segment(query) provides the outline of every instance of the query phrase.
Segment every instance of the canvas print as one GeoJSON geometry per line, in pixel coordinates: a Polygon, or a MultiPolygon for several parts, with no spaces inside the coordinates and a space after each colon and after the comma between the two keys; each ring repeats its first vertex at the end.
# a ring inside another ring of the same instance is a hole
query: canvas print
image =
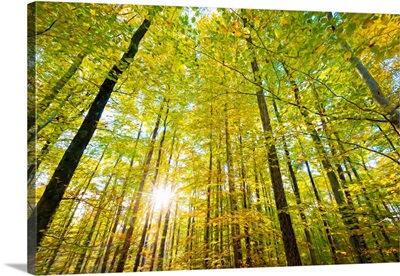
{"type": "Polygon", "coordinates": [[[399,262],[400,71],[400,15],[388,14],[301,11],[82,3],[35,2],[28,5],[28,130],[28,272],[39,275],[271,267],[399,262]]]}

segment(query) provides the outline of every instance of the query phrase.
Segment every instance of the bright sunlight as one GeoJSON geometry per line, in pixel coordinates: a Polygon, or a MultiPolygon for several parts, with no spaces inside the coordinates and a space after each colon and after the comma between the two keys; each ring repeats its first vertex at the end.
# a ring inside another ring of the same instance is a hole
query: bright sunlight
{"type": "Polygon", "coordinates": [[[171,187],[169,185],[165,187],[158,187],[153,190],[152,195],[152,196],[154,207],[155,210],[159,210],[168,207],[168,205],[171,200],[174,196],[174,192],[171,187]]]}

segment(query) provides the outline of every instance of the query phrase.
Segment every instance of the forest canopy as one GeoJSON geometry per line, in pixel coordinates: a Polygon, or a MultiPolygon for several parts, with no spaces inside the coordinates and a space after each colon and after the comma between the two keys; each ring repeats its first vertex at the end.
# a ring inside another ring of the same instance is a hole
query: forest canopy
{"type": "Polygon", "coordinates": [[[42,274],[94,273],[140,271],[395,262],[399,262],[400,185],[399,181],[400,91],[400,15],[325,12],[100,4],[38,2],[28,6],[28,108],[27,119],[28,167],[28,260],[30,272],[42,274]]]}

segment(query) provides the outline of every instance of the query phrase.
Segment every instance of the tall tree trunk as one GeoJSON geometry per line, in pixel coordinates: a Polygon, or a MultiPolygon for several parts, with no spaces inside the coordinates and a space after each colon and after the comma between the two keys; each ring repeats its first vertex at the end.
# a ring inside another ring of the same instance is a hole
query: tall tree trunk
{"type": "Polygon", "coordinates": [[[322,202],[315,184],[314,179],[312,175],[311,169],[308,161],[305,161],[306,166],[308,175],[311,183],[316,200],[317,200],[318,208],[321,214],[324,227],[330,248],[332,258],[335,264],[340,264],[339,259],[337,253],[338,246],[335,242],[336,239],[334,237],[331,232],[331,227],[328,221],[325,217],[325,211],[321,204],[322,202]]]}
{"type": "Polygon", "coordinates": [[[206,194],[207,198],[206,217],[205,221],[204,242],[205,250],[204,263],[204,267],[205,269],[209,268],[209,263],[210,241],[210,228],[211,206],[211,195],[212,175],[213,165],[212,167],[213,161],[213,126],[212,122],[213,118],[213,106],[211,103],[210,108],[210,127],[209,125],[210,130],[209,139],[210,139],[209,144],[209,163],[208,170],[207,189],[206,194]]]}
{"type": "Polygon", "coordinates": [[[172,231],[172,235],[170,245],[170,249],[168,250],[172,253],[169,256],[168,266],[168,270],[170,270],[174,255],[173,252],[174,245],[175,239],[175,235],[177,226],[178,208],[178,204],[176,201],[175,208],[174,219],[172,231]]]}
{"type": "MultiPolygon", "coordinates": [[[[259,173],[256,160],[257,159],[255,155],[255,149],[253,149],[253,168],[254,178],[255,188],[256,202],[254,205],[259,215],[265,214],[265,209],[264,211],[262,207],[261,196],[259,178],[259,173]]],[[[261,262],[261,266],[266,266],[267,264],[266,257],[267,255],[265,251],[266,243],[265,238],[261,234],[255,241],[255,247],[258,254],[261,262]]]]}
{"type": "MultiPolygon", "coordinates": [[[[274,140],[272,127],[270,121],[270,119],[264,95],[259,69],[255,56],[251,62],[252,71],[255,81],[259,87],[257,94],[257,100],[261,118],[267,146],[267,151],[270,173],[278,215],[286,256],[288,266],[301,266],[302,264],[299,252],[293,227],[291,219],[287,209],[287,203],[279,162],[274,140]]],[[[251,37],[246,38],[249,45],[250,50],[255,51],[252,47],[252,41],[251,37]]],[[[245,19],[245,25],[247,25],[247,21],[245,19]]]]}
{"type": "Polygon", "coordinates": [[[191,269],[192,267],[192,256],[193,254],[191,250],[192,250],[192,242],[193,244],[192,238],[193,240],[191,233],[192,233],[193,223],[193,215],[191,214],[194,210],[194,209],[191,202],[189,202],[189,214],[187,223],[186,240],[187,241],[185,251],[186,249],[186,255],[188,255],[188,268],[191,269]]]}
{"type": "MultiPolygon", "coordinates": [[[[393,125],[399,135],[400,135],[400,107],[398,104],[394,104],[389,101],[384,94],[379,84],[358,57],[355,56],[351,48],[347,42],[345,41],[341,43],[342,47],[351,53],[350,62],[356,65],[355,69],[367,86],[370,91],[373,98],[375,102],[388,117],[389,122],[393,125]]],[[[328,12],[328,18],[333,26],[332,20],[333,16],[331,12],[328,12]]],[[[332,28],[333,30],[336,28],[332,28]]]]}
{"type": "MultiPolygon", "coordinates": [[[[166,129],[168,116],[169,108],[167,108],[163,126],[164,128],[160,142],[155,168],[156,168],[152,182],[153,184],[153,188],[157,187],[156,186],[159,169],[161,165],[161,161],[163,149],[163,145],[165,140],[166,129]]],[[[162,219],[163,209],[162,211],[163,206],[162,205],[160,211],[159,216],[155,238],[155,240],[152,246],[153,247],[152,252],[150,263],[150,271],[153,271],[154,267],[156,254],[158,245],[159,233],[161,229],[161,225],[162,219]]],[[[164,185],[164,189],[166,187],[167,181],[164,185]]],[[[156,202],[153,203],[156,204],[156,202]]],[[[168,105],[168,100],[167,103],[168,105]]]]}
{"type": "Polygon", "coordinates": [[[50,93],[47,94],[36,106],[36,114],[31,113],[28,114],[28,130],[31,132],[36,123],[36,115],[44,112],[52,103],[58,94],[72,77],[76,72],[80,66],[87,53],[84,51],[78,54],[73,60],[71,65],[67,72],[60,78],[52,88],[50,93]]]}
{"type": "MultiPolygon", "coordinates": [[[[243,198],[243,209],[246,210],[251,209],[250,203],[250,199],[248,198],[250,195],[248,184],[246,182],[246,174],[244,162],[243,149],[243,145],[242,136],[240,133],[239,138],[239,147],[241,174],[242,181],[240,182],[242,183],[241,187],[243,198]]],[[[250,222],[246,221],[244,223],[243,229],[244,228],[245,239],[246,259],[246,263],[242,266],[251,267],[253,266],[252,255],[252,250],[250,234],[250,222]]]]}
{"type": "Polygon", "coordinates": [[[155,267],[154,266],[156,259],[156,254],[158,246],[159,234],[161,229],[162,219],[162,215],[163,213],[161,209],[159,215],[157,222],[156,229],[156,231],[153,244],[151,245],[152,251],[150,261],[149,271],[153,271],[155,267]]]}
{"type": "MultiPolygon", "coordinates": [[[[171,212],[171,205],[172,203],[170,198],[169,201],[167,205],[167,212],[164,219],[164,226],[162,232],[160,246],[158,257],[157,270],[159,271],[163,270],[165,254],[166,242],[169,225],[169,221],[171,212]]],[[[175,140],[176,132],[174,132],[169,159],[168,160],[168,168],[170,168],[173,154],[175,140]]],[[[168,169],[164,185],[164,187],[167,187],[169,176],[169,171],[168,169]]]]}
{"type": "Polygon", "coordinates": [[[85,149],[97,127],[98,122],[119,77],[128,66],[138,51],[138,45],[150,26],[150,22],[146,18],[141,26],[137,29],[132,38],[128,50],[123,56],[117,65],[113,66],[100,88],[98,93],[82,124],[58,165],[41,198],[28,220],[28,263],[29,271],[34,273],[36,260],[35,253],[43,238],[44,234],[47,229],[52,217],[59,205],[85,149]]]}
{"type": "Polygon", "coordinates": [[[341,186],[334,169],[323,146],[322,142],[317,132],[310,121],[307,112],[303,107],[300,100],[299,89],[286,67],[284,63],[282,63],[284,69],[289,78],[289,80],[293,88],[296,103],[314,142],[323,167],[326,171],[327,176],[337,204],[343,221],[350,232],[350,242],[357,254],[358,260],[361,263],[369,263],[371,260],[366,253],[367,249],[366,243],[362,234],[357,234],[359,228],[359,224],[357,218],[354,214],[354,206],[346,202],[346,198],[341,188],[341,186]]]}
{"type": "MultiPolygon", "coordinates": [[[[53,254],[49,261],[47,262],[47,266],[45,274],[49,274],[50,270],[56,259],[57,254],[67,233],[70,229],[69,227],[79,206],[79,203],[76,203],[74,209],[70,214],[69,218],[66,223],[60,235],[59,240],[57,244],[53,254]]],[[[79,194],[80,194],[84,195],[89,187],[100,165],[105,153],[105,150],[104,150],[97,163],[95,168],[92,171],[92,173],[89,178],[86,185],[81,191],[79,188],[73,197],[78,199],[79,194]]],[[[68,209],[72,209],[74,202],[72,202],[69,207],[68,209]]]]}
{"type": "Polygon", "coordinates": [[[140,260],[142,257],[144,244],[145,244],[146,237],[148,232],[149,226],[150,217],[153,211],[154,206],[146,212],[146,216],[145,221],[142,232],[140,241],[138,246],[138,250],[136,255],[134,264],[133,268],[133,272],[137,272],[139,267],[140,261],[140,260]]]}
{"type": "MultiPolygon", "coordinates": [[[[79,255],[79,257],[76,265],[74,270],[74,274],[77,274],[82,273],[82,266],[86,255],[87,249],[92,239],[92,237],[95,232],[96,227],[102,211],[108,203],[104,203],[106,195],[107,195],[107,190],[114,174],[114,172],[112,172],[109,177],[101,193],[101,195],[98,202],[98,206],[96,206],[97,210],[88,234],[82,246],[82,250],[83,250],[79,255]]],[[[119,156],[116,161],[114,165],[113,170],[115,169],[120,160],[121,156],[119,156]]]]}
{"type": "Polygon", "coordinates": [[[225,104],[225,130],[226,160],[228,180],[229,195],[230,203],[230,209],[233,222],[231,226],[232,230],[232,234],[234,259],[234,267],[238,268],[242,266],[242,257],[240,235],[240,227],[236,220],[237,212],[238,208],[236,190],[235,186],[233,165],[230,140],[229,123],[227,111],[227,104],[225,104]]]}
{"type": "MultiPolygon", "coordinates": [[[[350,168],[357,180],[360,186],[367,205],[371,214],[375,225],[379,228],[381,233],[385,240],[385,242],[394,248],[398,248],[398,243],[392,240],[387,234],[383,226],[379,223],[381,219],[377,211],[377,207],[369,197],[368,193],[362,183],[361,177],[359,175],[357,171],[351,162],[350,157],[345,155],[346,150],[345,150],[344,146],[341,142],[340,136],[337,132],[333,132],[334,135],[338,142],[340,154],[345,156],[345,160],[349,164],[350,168]]],[[[399,262],[400,260],[400,256],[398,250],[393,248],[392,253],[396,261],[399,262]]],[[[369,227],[372,231],[372,225],[369,225],[369,227]]],[[[377,245],[378,248],[382,248],[381,247],[377,245]]]]}
{"type": "MultiPolygon", "coordinates": [[[[286,162],[287,166],[292,183],[292,187],[296,198],[297,205],[301,208],[302,204],[301,196],[300,195],[300,191],[295,173],[293,167],[292,162],[287,144],[286,140],[285,135],[282,136],[286,162]]],[[[311,263],[313,265],[317,265],[317,260],[309,229],[308,228],[308,222],[303,210],[299,209],[300,216],[304,225],[304,232],[308,246],[311,263]]],[[[279,123],[282,124],[279,111],[276,102],[274,98],[273,105],[276,117],[279,123]]]]}
{"type": "MultiPolygon", "coordinates": [[[[115,250],[113,257],[110,263],[110,268],[109,266],[108,272],[113,272],[114,270],[115,265],[116,265],[120,250],[121,246],[122,245],[118,245],[115,250]]],[[[122,236],[124,236],[125,233],[129,223],[129,217],[128,220],[125,221],[122,228],[121,235],[122,236]]]]}
{"type": "Polygon", "coordinates": [[[121,214],[123,209],[123,205],[122,203],[124,199],[127,192],[129,183],[130,183],[133,166],[134,160],[137,152],[137,148],[139,140],[141,135],[142,128],[142,124],[141,122],[139,129],[136,139],[135,144],[134,150],[134,154],[131,158],[129,168],[122,187],[122,191],[116,202],[117,209],[113,226],[111,230],[109,239],[107,243],[106,252],[105,252],[101,269],[101,273],[105,273],[107,269],[108,260],[111,252],[111,249],[113,245],[115,236],[120,219],[121,214]]]}
{"type": "Polygon", "coordinates": [[[131,239],[133,234],[134,226],[137,216],[144,188],[145,183],[150,169],[150,165],[154,150],[155,140],[157,136],[162,114],[166,100],[165,102],[165,98],[161,104],[159,113],[156,121],[151,140],[148,152],[143,166],[143,170],[139,186],[135,194],[135,200],[132,212],[132,216],[129,223],[129,229],[127,230],[122,248],[120,252],[120,258],[117,265],[116,272],[123,272],[124,267],[126,260],[128,256],[128,252],[131,244],[131,239]]]}
{"type": "Polygon", "coordinates": [[[164,224],[161,237],[160,246],[159,252],[157,260],[157,269],[158,271],[162,271],[163,269],[165,253],[166,240],[168,228],[169,226],[169,221],[171,212],[170,209],[171,207],[169,203],[168,207],[167,212],[164,219],[164,224]]]}

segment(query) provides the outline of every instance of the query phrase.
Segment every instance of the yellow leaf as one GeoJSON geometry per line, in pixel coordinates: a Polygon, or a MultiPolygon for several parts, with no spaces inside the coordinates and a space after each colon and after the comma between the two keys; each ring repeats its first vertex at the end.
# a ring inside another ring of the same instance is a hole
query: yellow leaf
{"type": "Polygon", "coordinates": [[[282,26],[289,26],[290,25],[289,22],[286,17],[284,17],[280,19],[280,22],[282,26]]]}
{"type": "Polygon", "coordinates": [[[236,30],[233,32],[235,36],[240,37],[243,35],[242,32],[238,31],[240,30],[236,30]]]}
{"type": "Polygon", "coordinates": [[[326,48],[326,46],[321,45],[319,46],[315,49],[315,54],[316,52],[319,56],[326,48]]]}
{"type": "Polygon", "coordinates": [[[240,25],[239,22],[233,22],[232,25],[234,28],[239,28],[240,25]]]}

